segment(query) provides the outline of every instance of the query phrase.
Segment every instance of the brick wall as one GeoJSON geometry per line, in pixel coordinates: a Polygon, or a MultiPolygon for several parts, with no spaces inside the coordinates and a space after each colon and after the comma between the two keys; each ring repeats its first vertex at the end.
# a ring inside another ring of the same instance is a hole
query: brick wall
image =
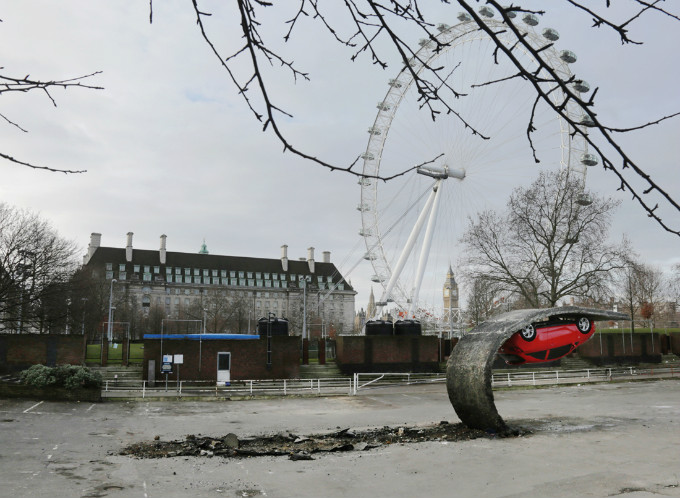
{"type": "Polygon", "coordinates": [[[639,334],[633,333],[632,342],[630,332],[625,331],[622,333],[611,333],[603,334],[600,341],[600,335],[596,332],[589,341],[577,348],[575,352],[578,356],[596,363],[612,363],[657,362],[661,361],[662,346],[661,339],[657,333],[652,337],[649,333],[639,334]]]}
{"type": "MultiPolygon", "coordinates": [[[[231,352],[230,376],[232,380],[248,380],[298,378],[300,369],[300,338],[292,336],[272,336],[272,359],[271,368],[267,367],[267,338],[252,340],[234,340],[230,339],[210,340],[163,340],[161,353],[161,341],[157,339],[144,339],[144,378],[148,381],[148,360],[155,360],[156,380],[164,379],[160,371],[162,355],[171,355],[182,354],[184,363],[179,366],[180,380],[200,380],[217,381],[217,352],[231,352]]],[[[177,369],[173,367],[172,379],[176,379],[177,369]]]]}
{"type": "Polygon", "coordinates": [[[414,337],[410,336],[338,336],[336,346],[336,362],[343,373],[348,374],[359,372],[436,372],[439,368],[439,338],[431,336],[414,337]]]}
{"type": "Polygon", "coordinates": [[[22,370],[36,364],[52,366],[63,364],[83,365],[85,361],[86,339],[84,335],[53,335],[47,334],[43,335],[29,334],[0,334],[0,372],[12,372],[22,370]]]}

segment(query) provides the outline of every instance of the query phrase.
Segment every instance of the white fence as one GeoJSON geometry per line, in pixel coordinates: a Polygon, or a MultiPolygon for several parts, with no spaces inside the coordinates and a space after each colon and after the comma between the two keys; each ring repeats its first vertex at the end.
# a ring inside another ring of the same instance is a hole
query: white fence
{"type": "MultiPolygon", "coordinates": [[[[446,374],[378,373],[358,373],[350,377],[306,379],[260,380],[235,381],[226,386],[217,386],[214,381],[179,381],[175,380],[157,381],[152,387],[147,381],[106,381],[102,395],[109,398],[122,397],[227,397],[313,395],[354,395],[377,389],[402,386],[446,383],[446,374]]],[[[631,367],[574,370],[539,370],[533,371],[515,370],[507,372],[497,372],[492,374],[492,387],[497,388],[523,386],[555,385],[622,380],[638,380],[648,378],[663,378],[680,376],[680,369],[672,367],[646,368],[631,367]]]]}

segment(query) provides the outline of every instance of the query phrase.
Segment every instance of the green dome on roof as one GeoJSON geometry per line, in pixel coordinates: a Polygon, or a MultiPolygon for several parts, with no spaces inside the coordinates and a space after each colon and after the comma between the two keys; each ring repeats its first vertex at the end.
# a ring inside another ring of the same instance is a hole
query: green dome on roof
{"type": "Polygon", "coordinates": [[[205,240],[204,240],[199,251],[199,254],[209,254],[205,240]]]}

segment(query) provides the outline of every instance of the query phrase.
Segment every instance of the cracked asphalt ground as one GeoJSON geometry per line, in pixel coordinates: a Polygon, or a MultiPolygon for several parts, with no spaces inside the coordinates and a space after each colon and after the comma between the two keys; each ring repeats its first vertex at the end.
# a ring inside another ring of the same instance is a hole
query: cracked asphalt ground
{"type": "Polygon", "coordinates": [[[280,497],[411,496],[541,497],[608,496],[635,497],[680,496],[680,380],[574,386],[535,390],[496,391],[498,411],[512,427],[531,428],[531,434],[502,438],[487,434],[452,441],[435,432],[430,439],[414,441],[391,439],[390,443],[363,447],[354,444],[361,434],[378,433],[410,435],[460,428],[443,385],[371,390],[354,397],[302,398],[223,402],[58,403],[23,400],[0,400],[0,497],[215,497],[260,496],[280,497]],[[204,454],[168,456],[161,458],[140,458],[120,453],[134,445],[165,444],[174,441],[209,446],[214,440],[240,446],[244,441],[281,437],[286,444],[297,445],[342,432],[355,440],[351,451],[303,451],[313,459],[290,459],[288,450],[282,456],[225,456],[204,454]]]}

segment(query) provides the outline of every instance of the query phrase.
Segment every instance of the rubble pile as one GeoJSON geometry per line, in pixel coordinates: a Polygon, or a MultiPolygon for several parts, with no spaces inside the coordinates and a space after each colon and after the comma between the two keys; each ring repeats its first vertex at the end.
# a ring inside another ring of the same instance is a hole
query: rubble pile
{"type": "MultiPolygon", "coordinates": [[[[354,431],[348,428],[328,433],[303,436],[290,433],[244,438],[240,438],[232,433],[220,438],[216,437],[196,435],[188,435],[185,440],[163,441],[157,436],[154,441],[133,444],[123,449],[119,454],[143,458],[161,458],[183,456],[214,456],[238,458],[265,456],[287,456],[293,460],[311,460],[313,454],[327,452],[363,451],[391,444],[415,443],[429,441],[464,441],[479,438],[497,437],[497,434],[468,428],[461,424],[450,424],[446,421],[435,425],[412,427],[384,427],[370,430],[354,431]]],[[[504,437],[521,435],[519,431],[503,434],[504,437]]]]}

